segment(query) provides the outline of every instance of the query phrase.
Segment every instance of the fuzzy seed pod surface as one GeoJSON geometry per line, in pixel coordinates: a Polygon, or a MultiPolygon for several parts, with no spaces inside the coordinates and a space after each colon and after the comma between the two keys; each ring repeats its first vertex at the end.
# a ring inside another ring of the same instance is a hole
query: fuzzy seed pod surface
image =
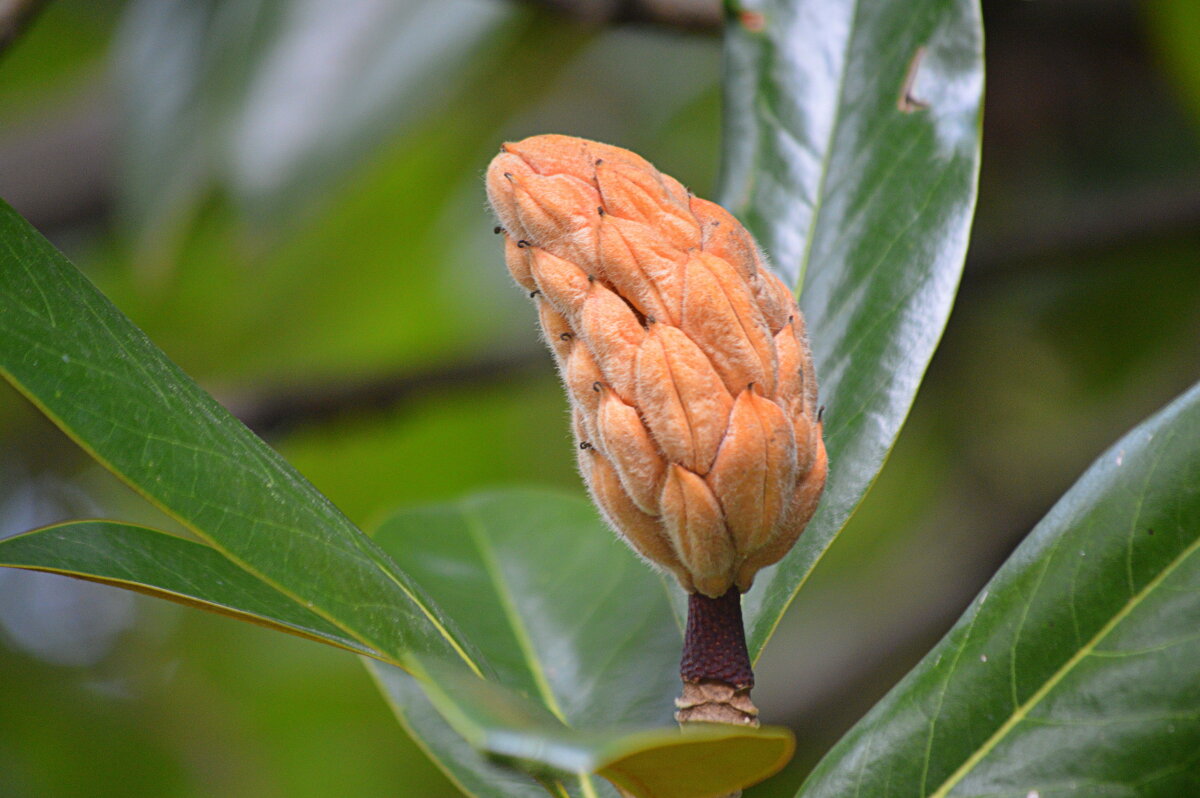
{"type": "Polygon", "coordinates": [[[581,472],[601,513],[639,555],[676,576],[685,590],[717,598],[733,587],[745,593],[760,569],[784,557],[812,516],[824,486],[827,464],[817,406],[817,387],[802,316],[792,294],[767,267],[748,231],[719,205],[694,197],[678,183],[629,150],[573,137],[543,134],[505,145],[487,171],[487,193],[505,236],[505,258],[511,274],[537,304],[541,329],[558,365],[569,398],[581,472]]]}

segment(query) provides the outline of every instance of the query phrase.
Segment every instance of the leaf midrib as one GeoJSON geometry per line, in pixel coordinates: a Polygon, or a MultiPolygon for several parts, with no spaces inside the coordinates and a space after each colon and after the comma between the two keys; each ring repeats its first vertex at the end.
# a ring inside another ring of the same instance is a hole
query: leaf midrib
{"type": "Polygon", "coordinates": [[[850,54],[860,8],[859,0],[853,0],[848,29],[843,48],[837,83],[836,104],[825,142],[810,220],[800,261],[793,293],[798,298],[802,293],[808,265],[812,255],[813,243],[819,218],[824,207],[826,182],[829,174],[835,137],[840,126],[845,102],[845,92],[850,54]]]}
{"type": "MultiPolygon", "coordinates": [[[[529,631],[517,608],[515,600],[493,548],[486,534],[482,520],[472,508],[464,506],[462,510],[468,533],[477,550],[485,572],[495,588],[503,615],[507,620],[523,659],[528,667],[539,697],[552,714],[562,723],[569,726],[564,712],[551,686],[534,648],[529,631]]],[[[590,774],[580,771],[577,775],[584,798],[598,798],[590,774]]]]}
{"type": "Polygon", "coordinates": [[[1130,598],[1116,614],[1039,688],[1025,703],[1016,708],[1005,723],[956,770],[929,798],[945,798],[954,787],[999,744],[1001,740],[1027,716],[1029,712],[1049,694],[1067,675],[1070,671],[1092,653],[1097,646],[1185,561],[1200,549],[1200,536],[1175,558],[1139,592],[1130,598]]]}
{"type": "Polygon", "coordinates": [[[487,538],[482,521],[473,510],[464,507],[463,512],[468,534],[478,553],[485,572],[496,591],[502,613],[507,621],[536,688],[539,696],[554,715],[566,725],[566,719],[536,654],[529,631],[518,611],[514,597],[491,545],[487,538]]]}

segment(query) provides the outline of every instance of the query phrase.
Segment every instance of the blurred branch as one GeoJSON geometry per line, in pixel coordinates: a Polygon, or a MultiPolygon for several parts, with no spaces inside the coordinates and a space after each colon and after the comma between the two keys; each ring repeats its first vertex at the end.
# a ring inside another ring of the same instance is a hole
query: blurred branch
{"type": "Polygon", "coordinates": [[[276,436],[301,426],[357,413],[389,410],[414,395],[428,391],[457,390],[493,383],[521,380],[542,374],[548,377],[553,373],[551,362],[541,349],[494,355],[422,372],[399,375],[384,375],[357,383],[323,383],[313,386],[292,386],[276,392],[219,397],[223,404],[252,430],[265,437],[276,436]]]}
{"type": "Polygon", "coordinates": [[[0,0],[0,56],[4,53],[20,36],[46,4],[49,0],[0,0]]]}
{"type": "Polygon", "coordinates": [[[1133,187],[1124,187],[1086,196],[1074,195],[1052,207],[1029,207],[1016,224],[1003,231],[979,229],[968,256],[968,266],[976,275],[997,273],[1008,274],[1023,262],[1041,270],[1044,258],[1103,250],[1160,237],[1190,233],[1200,228],[1200,174],[1190,174],[1184,177],[1133,187]]]}
{"type": "Polygon", "coordinates": [[[596,24],[627,23],[650,23],[678,29],[698,31],[715,31],[720,29],[723,20],[720,0],[524,0],[527,4],[545,7],[586,22],[596,24]]]}
{"type": "MultiPolygon", "coordinates": [[[[1044,258],[1106,249],[1159,237],[1191,233],[1200,227],[1200,175],[1151,185],[1119,189],[1077,200],[1057,212],[1032,209],[1016,228],[1005,231],[980,231],[967,259],[972,279],[963,285],[967,290],[1010,277],[1025,269],[1045,269],[1044,258]]],[[[235,414],[260,435],[276,435],[297,427],[363,411],[381,411],[394,407],[413,394],[429,390],[455,390],[513,379],[524,379],[541,372],[550,373],[549,361],[539,349],[454,364],[427,372],[402,375],[384,375],[356,384],[288,387],[272,393],[222,398],[235,414]]]]}

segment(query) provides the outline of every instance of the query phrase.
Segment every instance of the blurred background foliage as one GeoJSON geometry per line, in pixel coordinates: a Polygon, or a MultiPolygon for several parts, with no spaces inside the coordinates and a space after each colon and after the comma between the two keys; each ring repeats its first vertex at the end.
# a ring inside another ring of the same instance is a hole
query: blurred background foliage
{"type": "MultiPolygon", "coordinates": [[[[633,148],[701,195],[711,195],[718,165],[720,41],[716,30],[596,22],[610,3],[512,3],[495,0],[136,0],[121,3],[53,0],[0,59],[0,194],[50,237],[175,360],[282,452],[361,525],[392,509],[500,484],[536,483],[578,492],[560,387],[536,336],[533,312],[506,275],[483,200],[481,173],[500,141],[546,131],[586,136],[633,148]]],[[[761,661],[756,697],[767,719],[797,729],[801,751],[786,773],[747,796],[789,796],[821,753],[938,639],[1009,551],[1106,444],[1195,381],[1200,354],[1200,6],[1191,0],[985,0],[988,82],[980,208],[958,305],[905,431],[880,479],[789,615],[761,661]]],[[[402,732],[353,656],[255,628],[55,576],[0,570],[0,796],[449,796],[459,794],[402,732]]],[[[69,517],[104,515],[168,523],[95,466],[6,387],[0,390],[0,536],[69,517]]]]}

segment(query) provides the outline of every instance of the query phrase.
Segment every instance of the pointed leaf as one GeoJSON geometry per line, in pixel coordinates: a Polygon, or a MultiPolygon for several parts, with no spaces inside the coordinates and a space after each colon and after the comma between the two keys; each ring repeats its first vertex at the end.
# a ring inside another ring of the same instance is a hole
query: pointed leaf
{"type": "MultiPolygon", "coordinates": [[[[149,528],[117,522],[100,520],[65,523],[0,540],[0,566],[60,574],[127,589],[326,643],[376,658],[380,655],[343,636],[334,626],[238,567],[211,547],[149,528]]],[[[502,751],[512,747],[503,741],[517,733],[513,723],[525,727],[542,725],[550,736],[568,731],[539,704],[523,699],[497,685],[481,681],[459,662],[422,659],[418,672],[453,685],[450,691],[426,684],[455,721],[456,731],[440,718],[416,685],[416,680],[391,665],[380,671],[400,689],[412,690],[413,698],[432,714],[428,727],[437,729],[445,736],[433,745],[453,748],[457,757],[472,761],[474,770],[486,773],[488,783],[508,783],[525,791],[514,794],[545,794],[528,776],[490,762],[463,737],[485,744],[487,735],[497,739],[492,746],[502,751]],[[490,719],[492,728],[482,728],[475,718],[490,719]],[[468,713],[458,705],[465,701],[475,705],[468,713]]],[[[558,754],[579,762],[580,755],[569,749],[558,754]]],[[[534,763],[539,770],[546,771],[546,763],[534,763]]]]}
{"type": "MultiPolygon", "coordinates": [[[[679,683],[680,626],[667,597],[668,586],[619,544],[586,501],[541,491],[512,490],[474,497],[451,505],[401,512],[383,524],[374,539],[425,588],[472,641],[501,681],[537,702],[541,710],[524,716],[510,703],[468,698],[485,684],[478,679],[443,675],[430,697],[454,724],[474,744],[497,755],[576,772],[596,771],[640,796],[704,796],[704,784],[724,793],[760,780],[781,767],[791,755],[792,737],[785,729],[720,728],[695,735],[668,728],[679,683]]],[[[486,782],[475,761],[458,758],[452,739],[447,746],[441,720],[413,691],[409,679],[380,664],[368,663],[396,710],[452,778],[464,784],[486,782]]],[[[479,795],[517,795],[522,792],[485,791],[479,795]]]]}
{"type": "Polygon", "coordinates": [[[774,570],[762,573],[745,601],[751,653],[757,655],[792,598],[862,498],[894,442],[947,319],[962,267],[976,192],[983,79],[981,22],[976,0],[893,0],[886,2],[811,0],[746,0],[729,23],[726,42],[723,202],[750,227],[786,281],[800,287],[825,415],[830,472],[820,509],[795,548],[774,570]]]}
{"type": "Polygon", "coordinates": [[[1200,533],[1200,387],[1196,386],[1106,452],[1030,534],[942,642],[832,750],[799,793],[806,798],[884,794],[941,798],[952,796],[1127,796],[1172,798],[1200,794],[1200,533]]]}
{"type": "Polygon", "coordinates": [[[308,610],[240,568],[209,546],[144,527],[110,521],[78,521],[47,527],[0,540],[0,566],[50,572],[116,586],[221,614],[378,658],[379,654],[365,647],[322,618],[308,610]]]}
{"type": "MultiPolygon", "coordinates": [[[[545,798],[548,789],[529,775],[506,765],[471,744],[443,718],[425,694],[419,682],[411,676],[395,668],[377,667],[367,662],[367,669],[391,707],[400,723],[421,748],[466,795],[493,798],[545,798]]],[[[548,784],[552,795],[562,798],[562,791],[548,784]]]]}
{"type": "MultiPolygon", "coordinates": [[[[595,722],[591,728],[569,728],[543,701],[531,700],[499,684],[480,679],[459,661],[419,656],[417,670],[425,679],[418,690],[414,678],[383,662],[370,663],[375,676],[408,725],[463,787],[482,795],[538,795],[536,783],[481,756],[471,746],[541,775],[550,783],[559,780],[562,772],[597,772],[639,796],[670,798],[702,795],[714,789],[728,791],[752,783],[779,769],[791,755],[794,740],[787,730],[719,727],[681,732],[672,728],[630,730],[631,724],[595,722]]],[[[127,588],[377,657],[340,633],[336,628],[242,570],[210,547],[148,528],[108,521],[84,521],[50,527],[0,541],[0,565],[52,572],[127,588]]],[[[595,541],[622,555],[623,567],[641,579],[617,581],[617,593],[631,588],[632,603],[658,598],[659,609],[665,609],[659,581],[615,547],[585,503],[545,494],[518,493],[508,497],[508,512],[530,518],[578,519],[595,528],[595,541]],[[521,512],[520,508],[549,505],[551,510],[521,512]]],[[[645,697],[611,684],[603,697],[633,716],[658,716],[669,710],[669,703],[636,705],[645,697]]],[[[459,585],[470,585],[471,557],[459,562],[438,558],[459,585]]],[[[481,512],[506,509],[504,496],[463,503],[481,512]]],[[[410,514],[420,528],[437,534],[448,530],[427,524],[438,515],[430,510],[410,514]]],[[[678,632],[667,611],[667,639],[678,648],[678,632]]],[[[492,623],[485,604],[476,607],[481,625],[492,623]]],[[[595,550],[582,545],[579,555],[590,561],[595,550]]],[[[610,793],[603,785],[588,783],[593,792],[610,793]]],[[[660,673],[672,671],[669,663],[658,663],[660,673]]]]}
{"type": "MultiPolygon", "coordinates": [[[[698,798],[725,794],[756,782],[780,769],[794,753],[794,738],[788,730],[776,727],[757,729],[718,724],[686,728],[628,729],[574,729],[560,723],[546,708],[476,677],[460,664],[448,663],[438,669],[438,683],[422,685],[441,715],[475,747],[552,781],[558,771],[581,773],[583,793],[613,792],[582,775],[595,772],[640,798],[698,798]]],[[[394,697],[391,680],[410,678],[395,668],[373,662],[380,684],[394,697]]],[[[462,763],[444,763],[453,777],[463,769],[462,763]]]]}
{"type": "Polygon", "coordinates": [[[375,545],[293,468],[193,382],[95,289],[93,285],[11,208],[0,202],[0,361],[0,372],[63,430],[106,467],[243,568],[320,615],[366,647],[404,663],[408,654],[464,655],[465,644],[453,636],[436,609],[375,545]]]}

